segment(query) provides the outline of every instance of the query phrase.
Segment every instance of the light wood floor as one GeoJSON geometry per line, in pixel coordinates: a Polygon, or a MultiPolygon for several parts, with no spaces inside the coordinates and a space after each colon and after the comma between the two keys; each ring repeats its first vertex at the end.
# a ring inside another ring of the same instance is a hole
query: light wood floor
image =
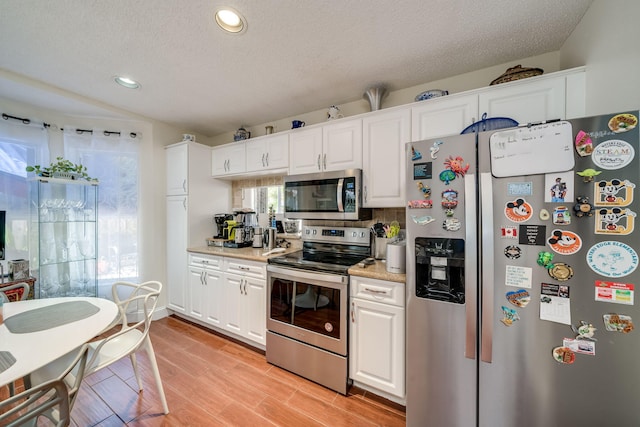
{"type": "Polygon", "coordinates": [[[265,426],[405,426],[405,408],[364,391],[352,389],[349,396],[342,395],[267,363],[265,356],[244,346],[174,317],[170,317],[153,322],[151,335],[170,411],[168,415],[163,415],[152,373],[145,352],[139,353],[138,364],[143,376],[144,390],[139,394],[129,359],[125,359],[86,378],[79,394],[72,413],[73,421],[77,427],[99,426],[265,426]]]}

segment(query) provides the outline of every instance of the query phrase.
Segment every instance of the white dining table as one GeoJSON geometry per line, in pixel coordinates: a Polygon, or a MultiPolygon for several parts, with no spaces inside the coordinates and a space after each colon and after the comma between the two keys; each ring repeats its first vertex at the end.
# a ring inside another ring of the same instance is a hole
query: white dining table
{"type": "Polygon", "coordinates": [[[3,322],[0,326],[0,353],[3,357],[4,366],[0,368],[0,385],[8,384],[29,374],[89,341],[99,334],[114,321],[118,313],[118,307],[114,302],[103,298],[85,297],[66,297],[18,301],[3,304],[3,322]]]}

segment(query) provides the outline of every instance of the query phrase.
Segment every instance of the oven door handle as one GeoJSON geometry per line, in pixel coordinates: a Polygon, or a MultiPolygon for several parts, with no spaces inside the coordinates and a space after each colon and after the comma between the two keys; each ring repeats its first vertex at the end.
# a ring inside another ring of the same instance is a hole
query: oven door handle
{"type": "Polygon", "coordinates": [[[337,198],[338,212],[344,212],[343,195],[344,178],[340,178],[339,180],[338,178],[337,191],[337,198]]]}
{"type": "Polygon", "coordinates": [[[296,281],[306,280],[310,282],[310,284],[317,284],[314,282],[321,282],[346,285],[348,282],[348,276],[304,271],[306,270],[284,268],[272,265],[268,265],[267,268],[268,272],[275,274],[279,278],[296,281]]]}

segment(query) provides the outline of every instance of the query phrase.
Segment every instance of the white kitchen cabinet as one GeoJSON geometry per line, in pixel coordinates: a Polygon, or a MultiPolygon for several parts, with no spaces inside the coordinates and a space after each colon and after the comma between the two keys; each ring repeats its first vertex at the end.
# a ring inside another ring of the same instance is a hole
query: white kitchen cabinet
{"type": "Polygon", "coordinates": [[[492,87],[478,95],[478,102],[480,115],[486,112],[488,118],[495,117],[507,117],[515,120],[521,125],[534,122],[565,118],[565,76],[559,76],[554,78],[547,78],[529,81],[521,81],[492,87]]]}
{"type": "Polygon", "coordinates": [[[167,147],[165,152],[166,168],[166,195],[184,195],[188,194],[188,153],[189,147],[187,143],[182,144],[175,144],[167,147]]]}
{"type": "Polygon", "coordinates": [[[187,315],[194,319],[216,326],[221,326],[222,309],[224,306],[223,281],[223,274],[222,270],[223,262],[223,257],[189,254],[189,292],[187,308],[187,315]]]}
{"type": "Polygon", "coordinates": [[[229,175],[234,175],[241,174],[246,172],[246,146],[245,141],[238,141],[236,142],[214,147],[211,148],[211,174],[215,177],[223,177],[229,175]]]}
{"type": "Polygon", "coordinates": [[[289,134],[273,134],[245,141],[246,147],[246,171],[251,172],[272,171],[280,169],[286,170],[289,165],[289,134]]]}
{"type": "MultiPolygon", "coordinates": [[[[453,95],[427,100],[412,106],[411,113],[411,125],[412,129],[411,136],[411,141],[417,141],[449,135],[456,134],[460,134],[462,130],[473,123],[478,120],[478,94],[456,94],[453,95]]],[[[421,153],[424,155],[429,153],[421,153]]]]}
{"type": "Polygon", "coordinates": [[[350,319],[349,368],[349,377],[354,380],[354,384],[379,391],[396,401],[403,402],[405,395],[405,288],[404,283],[399,283],[361,277],[351,276],[350,319]]]}
{"type": "Polygon", "coordinates": [[[410,141],[411,133],[411,110],[406,108],[389,111],[381,111],[373,113],[363,119],[363,203],[365,207],[402,207],[406,204],[405,195],[405,143],[410,141]]]}
{"type": "Polygon", "coordinates": [[[258,262],[225,258],[224,295],[224,312],[222,328],[258,344],[266,345],[266,264],[258,262]]]}
{"type": "Polygon", "coordinates": [[[355,119],[351,120],[341,119],[328,124],[310,129],[298,130],[290,133],[290,157],[289,174],[296,174],[331,171],[349,169],[362,169],[362,119],[355,119]]]}
{"type": "MultiPolygon", "coordinates": [[[[206,237],[210,237],[216,232],[212,217],[215,212],[228,212],[231,204],[231,183],[211,178],[211,148],[194,142],[180,142],[166,147],[167,170],[175,168],[186,170],[186,188],[189,193],[182,195],[166,195],[166,271],[167,307],[176,313],[187,314],[189,298],[189,283],[187,251],[188,246],[204,245],[206,237]],[[175,156],[176,151],[184,154],[186,150],[186,155],[175,156]],[[183,163],[177,164],[178,158],[183,163]]],[[[166,188],[170,188],[169,181],[166,188]]]]}

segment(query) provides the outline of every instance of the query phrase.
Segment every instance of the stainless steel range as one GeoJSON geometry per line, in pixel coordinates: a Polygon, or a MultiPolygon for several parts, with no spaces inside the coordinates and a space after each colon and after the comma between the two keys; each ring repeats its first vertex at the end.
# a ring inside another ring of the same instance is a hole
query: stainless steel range
{"type": "Polygon", "coordinates": [[[354,228],[313,226],[304,228],[302,233],[303,250],[269,259],[267,270],[269,287],[266,356],[268,362],[295,373],[343,394],[347,393],[348,383],[347,337],[348,333],[348,295],[349,283],[348,268],[370,256],[370,232],[368,228],[354,228]]]}

